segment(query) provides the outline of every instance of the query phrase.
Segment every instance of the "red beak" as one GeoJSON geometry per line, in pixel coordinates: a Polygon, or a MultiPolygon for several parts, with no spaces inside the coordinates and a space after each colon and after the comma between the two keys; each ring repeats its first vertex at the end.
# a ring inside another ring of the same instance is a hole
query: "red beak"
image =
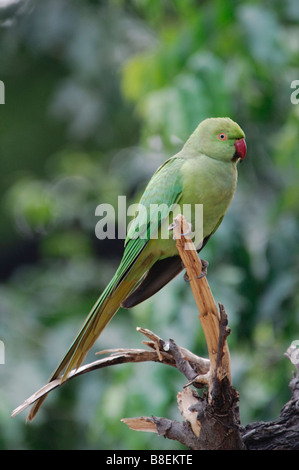
{"type": "Polygon", "coordinates": [[[245,158],[247,149],[245,140],[243,139],[239,139],[235,141],[234,144],[236,150],[235,152],[234,159],[240,158],[242,160],[245,158]]]}

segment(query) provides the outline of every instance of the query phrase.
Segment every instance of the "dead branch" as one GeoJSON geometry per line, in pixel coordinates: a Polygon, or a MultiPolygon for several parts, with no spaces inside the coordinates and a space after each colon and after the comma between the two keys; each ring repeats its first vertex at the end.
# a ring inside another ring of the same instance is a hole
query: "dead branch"
{"type": "Polygon", "coordinates": [[[209,372],[205,377],[199,376],[193,383],[197,380],[202,383],[207,382],[208,388],[208,394],[206,399],[198,399],[198,404],[191,409],[197,412],[197,418],[201,429],[198,441],[198,448],[205,449],[240,449],[244,448],[239,431],[238,395],[231,383],[231,372],[229,351],[226,339],[230,331],[227,326],[227,316],[223,305],[219,304],[219,312],[206,277],[202,272],[202,264],[198,257],[196,249],[188,235],[189,225],[183,215],[177,215],[172,225],[178,251],[182,259],[199,312],[199,318],[205,337],[209,354],[210,366],[209,372]]]}
{"type": "MultiPolygon", "coordinates": [[[[207,449],[204,438],[207,426],[206,419],[211,420],[212,416],[205,412],[207,396],[200,397],[194,389],[187,385],[177,395],[178,406],[184,420],[183,423],[159,417],[149,417],[127,418],[121,420],[131,429],[137,431],[154,432],[169,439],[174,439],[191,449],[207,449]]],[[[290,381],[290,387],[292,394],[292,398],[282,409],[280,417],[272,422],[262,422],[252,423],[243,428],[240,424],[239,428],[243,443],[248,450],[298,449],[299,445],[298,437],[299,433],[299,374],[290,381]]],[[[101,368],[119,364],[134,362],[152,361],[170,366],[175,367],[177,359],[173,356],[173,352],[177,358],[178,352],[189,364],[197,377],[199,373],[205,377],[209,368],[209,360],[198,357],[186,349],[177,345],[171,341],[174,346],[168,350],[169,341],[165,341],[149,330],[138,328],[136,329],[152,341],[143,341],[152,351],[141,349],[118,349],[103,351],[97,354],[109,354],[109,356],[82,367],[67,379],[71,380],[76,377],[101,368]]],[[[12,417],[21,412],[39,398],[50,391],[64,384],[59,379],[43,387],[30,397],[19,407],[13,413],[12,417]]],[[[285,355],[298,367],[298,361],[293,348],[289,348],[285,355]]],[[[197,378],[194,384],[197,388],[206,383],[200,384],[197,378]]],[[[188,370],[188,367],[182,367],[182,370],[188,370]]],[[[216,418],[221,421],[222,417],[216,418]]]]}
{"type": "MultiPolygon", "coordinates": [[[[210,363],[210,372],[209,381],[215,380],[218,373],[220,379],[224,377],[231,383],[230,359],[228,347],[226,341],[226,335],[220,334],[220,317],[219,312],[211,291],[206,277],[202,272],[202,263],[198,257],[196,249],[191,239],[189,238],[188,231],[190,232],[189,225],[186,220],[182,215],[178,215],[171,226],[179,254],[186,269],[186,273],[199,311],[199,318],[205,337],[207,345],[210,363]]],[[[222,316],[226,315],[223,305],[221,308],[222,316]]],[[[210,390],[212,390],[212,383],[210,383],[210,390]]]]}
{"type": "Polygon", "coordinates": [[[96,354],[109,354],[109,356],[80,367],[78,370],[71,372],[65,381],[62,382],[61,378],[51,381],[41,388],[28,398],[18,407],[14,410],[11,416],[15,416],[33,404],[38,399],[45,395],[56,388],[81,375],[106,367],[128,363],[151,362],[156,362],[177,368],[177,363],[178,357],[183,358],[181,362],[186,362],[188,366],[181,365],[181,369],[186,371],[186,377],[189,381],[190,376],[195,377],[200,374],[206,374],[209,369],[209,360],[196,356],[188,350],[175,344],[173,340],[165,341],[149,330],[137,327],[137,330],[151,340],[142,342],[154,350],[136,349],[112,349],[100,351],[96,354]]]}
{"type": "Polygon", "coordinates": [[[205,373],[195,374],[194,368],[186,358],[181,354],[181,350],[171,339],[167,349],[176,362],[176,366],[189,380],[187,385],[193,385],[197,388],[208,386],[208,393],[201,397],[194,391],[186,389],[178,394],[179,408],[184,419],[183,424],[155,417],[127,418],[123,420],[133,430],[145,430],[149,426],[151,430],[172,439],[175,434],[175,439],[193,449],[243,449],[244,447],[239,428],[238,394],[232,386],[231,380],[230,356],[226,339],[230,331],[227,326],[227,316],[223,305],[219,304],[219,312],[209,286],[208,282],[202,271],[202,265],[194,245],[188,235],[189,225],[183,216],[179,215],[170,227],[173,232],[179,254],[186,269],[186,274],[198,308],[200,320],[206,340],[209,355],[210,369],[205,373]]]}
{"type": "Polygon", "coordinates": [[[292,362],[296,369],[296,373],[289,383],[289,387],[291,391],[291,399],[282,407],[280,415],[277,419],[270,422],[257,422],[251,423],[241,429],[242,438],[248,450],[299,450],[299,354],[298,341],[294,341],[287,350],[284,355],[292,362]]]}
{"type": "Polygon", "coordinates": [[[299,375],[297,371],[297,375],[293,377],[289,384],[292,395],[291,399],[282,407],[280,415],[278,418],[270,422],[263,422],[263,421],[251,423],[244,427],[240,427],[243,442],[248,450],[299,450],[299,375]]]}

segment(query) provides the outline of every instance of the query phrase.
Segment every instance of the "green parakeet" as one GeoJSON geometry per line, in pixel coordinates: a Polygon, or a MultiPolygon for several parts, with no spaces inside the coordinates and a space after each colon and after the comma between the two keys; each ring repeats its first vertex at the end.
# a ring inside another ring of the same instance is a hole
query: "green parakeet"
{"type": "MultiPolygon", "coordinates": [[[[146,222],[140,220],[141,214],[137,214],[131,225],[127,235],[123,257],[113,278],[95,304],[62,361],[54,372],[50,380],[51,381],[63,374],[64,379],[72,369],[80,366],[89,350],[120,307],[130,308],[154,294],[178,274],[183,268],[176,246],[171,234],[166,238],[150,236],[155,232],[160,234],[171,221],[167,216],[172,205],[176,204],[180,207],[188,203],[193,209],[196,204],[203,204],[203,228],[200,243],[197,247],[199,252],[221,223],[235,193],[237,181],[237,162],[244,159],[246,154],[246,146],[244,133],[237,123],[228,118],[210,118],[201,122],[186,142],[181,151],[160,166],[149,182],[139,202],[148,210],[149,217],[146,222]],[[163,205],[164,208],[155,222],[150,220],[151,215],[149,209],[152,204],[163,205]],[[151,221],[157,226],[151,227],[151,221]]],[[[33,420],[45,397],[35,401],[27,419],[33,420]]],[[[194,210],[192,210],[190,222],[194,228],[194,210]]]]}

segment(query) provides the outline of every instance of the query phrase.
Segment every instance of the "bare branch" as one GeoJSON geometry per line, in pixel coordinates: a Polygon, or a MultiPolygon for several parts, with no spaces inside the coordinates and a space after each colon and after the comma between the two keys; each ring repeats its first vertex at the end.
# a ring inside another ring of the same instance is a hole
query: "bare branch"
{"type": "Polygon", "coordinates": [[[189,225],[186,220],[182,215],[178,215],[170,227],[173,231],[178,251],[184,265],[199,312],[199,317],[204,333],[208,350],[210,362],[210,377],[214,377],[217,370],[221,367],[222,371],[222,376],[226,376],[231,384],[230,357],[226,339],[221,345],[220,364],[217,364],[217,353],[219,358],[220,317],[218,309],[207,281],[206,276],[202,276],[202,265],[197,253],[196,249],[192,241],[188,235],[189,225]]]}
{"type": "MultiPolygon", "coordinates": [[[[136,328],[139,332],[145,335],[154,341],[147,343],[154,351],[139,349],[111,349],[98,352],[97,354],[110,354],[109,356],[93,362],[81,367],[75,371],[71,372],[66,380],[62,382],[60,378],[48,383],[33,394],[21,405],[14,410],[11,416],[15,416],[31,405],[38,399],[45,395],[56,388],[81,375],[106,367],[128,363],[151,362],[159,362],[168,366],[177,367],[176,360],[171,351],[167,351],[169,343],[163,340],[149,330],[141,328],[136,328]]],[[[196,356],[186,349],[175,345],[176,349],[181,355],[191,368],[195,377],[198,374],[205,374],[209,369],[209,361],[203,358],[196,356]]]]}
{"type": "MultiPolygon", "coordinates": [[[[175,360],[176,366],[189,380],[183,391],[178,394],[179,409],[185,421],[180,426],[178,422],[162,421],[168,431],[163,434],[170,439],[170,430],[176,433],[176,439],[182,443],[181,432],[184,428],[184,442],[191,449],[240,449],[244,448],[239,429],[238,400],[238,395],[231,384],[230,357],[226,339],[230,332],[226,313],[223,305],[219,303],[219,312],[206,278],[202,271],[202,263],[198,257],[196,249],[188,235],[188,231],[190,226],[182,215],[178,215],[170,227],[173,232],[179,254],[186,269],[186,274],[198,308],[200,321],[203,329],[209,354],[210,368],[204,373],[195,374],[195,369],[182,353],[181,349],[171,339],[167,345],[158,340],[161,347],[167,350],[175,360]],[[208,393],[202,398],[189,388],[189,384],[199,388],[208,384],[208,393]]],[[[134,418],[134,430],[139,428],[138,418],[134,418]]],[[[157,421],[165,418],[151,418],[157,426],[157,421]]],[[[124,421],[128,423],[128,418],[124,421]]]]}

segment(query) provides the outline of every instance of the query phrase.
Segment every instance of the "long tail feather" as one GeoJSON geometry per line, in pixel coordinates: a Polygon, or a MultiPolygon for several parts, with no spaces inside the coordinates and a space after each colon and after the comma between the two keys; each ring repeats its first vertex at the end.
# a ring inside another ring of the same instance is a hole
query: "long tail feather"
{"type": "MultiPolygon", "coordinates": [[[[116,274],[106,288],[91,310],[83,325],[63,359],[52,375],[49,381],[50,382],[58,378],[63,372],[62,382],[66,379],[71,370],[79,368],[86,355],[104,329],[118,310],[122,301],[126,298],[138,283],[146,270],[145,265],[148,269],[149,258],[145,258],[143,263],[138,264],[138,269],[131,271],[119,274],[119,269],[116,274]]],[[[36,415],[47,395],[45,395],[34,403],[28,415],[27,419],[32,420],[36,415]]]]}

